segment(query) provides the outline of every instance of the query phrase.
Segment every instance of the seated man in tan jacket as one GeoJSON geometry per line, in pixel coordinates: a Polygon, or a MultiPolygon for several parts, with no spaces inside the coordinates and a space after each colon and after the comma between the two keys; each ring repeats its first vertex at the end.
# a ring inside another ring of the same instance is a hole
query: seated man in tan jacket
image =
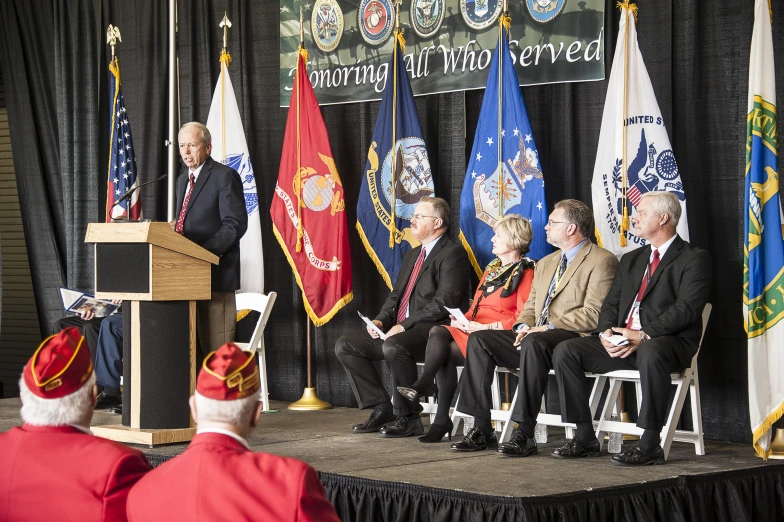
{"type": "Polygon", "coordinates": [[[576,200],[564,200],[557,203],[545,228],[548,243],[559,249],[538,262],[528,300],[512,330],[486,330],[472,333],[468,340],[463,382],[457,407],[460,412],[474,416],[476,424],[463,440],[452,444],[453,451],[480,451],[497,442],[490,420],[492,401],[491,385],[496,366],[520,368],[517,404],[510,418],[519,424],[510,441],[498,450],[506,456],[525,457],[537,451],[533,437],[536,421],[552,364],[552,351],[561,342],[591,333],[596,328],[602,304],[609,290],[618,262],[613,254],[591,243],[589,238],[594,228],[592,212],[584,203],[576,200]]]}

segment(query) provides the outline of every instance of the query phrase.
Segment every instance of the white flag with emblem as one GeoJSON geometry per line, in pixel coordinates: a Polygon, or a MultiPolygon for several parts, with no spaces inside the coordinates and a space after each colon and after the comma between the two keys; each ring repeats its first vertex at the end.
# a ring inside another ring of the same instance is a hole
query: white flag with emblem
{"type": "Polygon", "coordinates": [[[212,136],[212,148],[211,157],[237,171],[242,179],[249,227],[240,242],[241,262],[241,292],[263,292],[264,285],[263,258],[258,197],[254,172],[250,159],[242,122],[233,88],[227,68],[228,54],[221,56],[221,71],[212,101],[207,122],[207,126],[212,136]]]}
{"type": "Polygon", "coordinates": [[[623,4],[617,43],[606,98],[592,183],[592,199],[598,244],[619,256],[648,243],[636,235],[632,223],[640,198],[646,193],[656,191],[671,191],[681,201],[682,215],[677,228],[678,235],[685,240],[689,239],[686,209],[686,198],[675,158],[659,107],[638,44],[635,24],[636,6],[627,7],[628,3],[623,4]]]}

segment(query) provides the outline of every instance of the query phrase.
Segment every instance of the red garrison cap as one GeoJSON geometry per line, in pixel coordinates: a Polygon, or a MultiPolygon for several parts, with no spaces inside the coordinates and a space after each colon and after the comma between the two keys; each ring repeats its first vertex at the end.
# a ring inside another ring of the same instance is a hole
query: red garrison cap
{"type": "Polygon", "coordinates": [[[84,345],[84,339],[76,327],[69,327],[43,341],[25,366],[23,375],[26,385],[33,394],[45,399],[55,399],[64,397],[76,391],[83,386],[93,372],[93,365],[89,351],[84,345]]]}
{"type": "Polygon", "coordinates": [[[257,358],[254,352],[245,352],[230,341],[216,351],[209,354],[205,359],[203,365],[203,370],[199,375],[197,382],[196,389],[202,396],[217,400],[235,400],[249,396],[260,389],[260,382],[257,358]]]}

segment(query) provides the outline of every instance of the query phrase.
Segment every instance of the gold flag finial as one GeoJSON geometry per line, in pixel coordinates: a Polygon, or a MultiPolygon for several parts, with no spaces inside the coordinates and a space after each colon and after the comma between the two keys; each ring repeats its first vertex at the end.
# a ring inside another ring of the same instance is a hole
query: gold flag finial
{"type": "Polygon", "coordinates": [[[224,16],[219,24],[219,27],[223,28],[223,52],[227,52],[228,30],[232,25],[230,21],[227,16],[227,12],[224,12],[224,16]]]}
{"type": "Polygon", "coordinates": [[[400,7],[402,3],[402,0],[394,0],[393,3],[395,10],[396,31],[400,31],[400,7]]]}
{"type": "Polygon", "coordinates": [[[304,35],[303,14],[303,10],[301,5],[300,7],[300,21],[299,19],[300,25],[300,47],[304,49],[304,35]]]}
{"type": "Polygon", "coordinates": [[[110,24],[107,29],[107,42],[111,48],[111,61],[114,61],[116,52],[115,51],[116,46],[118,41],[121,42],[121,35],[118,27],[114,26],[110,24]]]}

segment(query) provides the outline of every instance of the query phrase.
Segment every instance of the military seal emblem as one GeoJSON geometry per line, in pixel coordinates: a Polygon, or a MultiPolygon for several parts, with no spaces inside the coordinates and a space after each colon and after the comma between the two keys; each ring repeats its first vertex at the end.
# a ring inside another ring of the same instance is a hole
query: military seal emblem
{"type": "Polygon", "coordinates": [[[536,22],[545,23],[551,21],[560,14],[567,0],[526,0],[526,5],[531,16],[536,22]]]}
{"type": "Polygon", "coordinates": [[[438,32],[442,24],[444,16],[444,6],[445,0],[412,0],[409,11],[411,26],[416,34],[422,38],[430,38],[438,32]]]}
{"type": "Polygon", "coordinates": [[[329,52],[337,48],[344,30],[344,23],[342,11],[336,0],[316,0],[313,9],[311,17],[311,29],[314,41],[317,47],[324,52],[329,52]]]}
{"type": "Polygon", "coordinates": [[[395,12],[390,0],[361,0],[357,9],[358,25],[362,36],[366,43],[373,46],[381,46],[388,40],[392,33],[395,25],[395,12]]]}
{"type": "Polygon", "coordinates": [[[465,22],[469,27],[478,30],[484,29],[496,22],[501,13],[503,6],[502,0],[460,0],[460,9],[465,22]]]}

